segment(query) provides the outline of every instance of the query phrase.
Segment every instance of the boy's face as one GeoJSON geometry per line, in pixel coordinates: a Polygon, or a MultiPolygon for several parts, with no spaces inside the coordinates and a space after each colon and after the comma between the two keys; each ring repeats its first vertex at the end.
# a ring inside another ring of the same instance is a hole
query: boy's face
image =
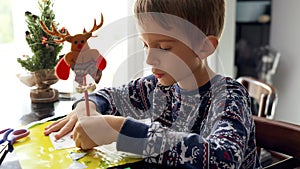
{"type": "Polygon", "coordinates": [[[169,86],[177,82],[182,89],[188,89],[190,85],[194,86],[198,84],[196,77],[201,76],[202,66],[202,62],[200,58],[195,53],[192,49],[179,40],[168,36],[152,33],[142,33],[141,38],[143,42],[147,57],[146,63],[152,66],[152,71],[162,85],[169,86]],[[194,84],[188,84],[193,82],[194,84]]]}
{"type": "Polygon", "coordinates": [[[210,42],[203,32],[194,25],[181,18],[175,16],[160,14],[156,17],[155,13],[148,17],[147,13],[138,26],[140,33],[140,37],[143,42],[147,57],[147,63],[152,67],[152,71],[162,85],[169,86],[177,82],[182,89],[190,90],[195,89],[207,82],[207,66],[204,58],[205,58],[212,53],[206,51],[214,51],[214,47],[210,42]],[[161,20],[160,18],[165,18],[161,20]],[[167,23],[163,21],[168,21],[167,23]]]}

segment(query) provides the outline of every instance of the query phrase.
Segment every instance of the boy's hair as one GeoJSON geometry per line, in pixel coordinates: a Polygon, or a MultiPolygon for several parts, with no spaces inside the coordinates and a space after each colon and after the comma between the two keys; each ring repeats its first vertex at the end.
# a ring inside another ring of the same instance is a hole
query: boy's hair
{"type": "Polygon", "coordinates": [[[225,4],[224,0],[136,0],[134,7],[134,12],[140,23],[142,19],[138,14],[150,12],[164,13],[174,15],[178,17],[182,18],[190,22],[196,26],[207,36],[212,35],[220,38],[223,28],[224,24],[225,10],[225,4]]]}

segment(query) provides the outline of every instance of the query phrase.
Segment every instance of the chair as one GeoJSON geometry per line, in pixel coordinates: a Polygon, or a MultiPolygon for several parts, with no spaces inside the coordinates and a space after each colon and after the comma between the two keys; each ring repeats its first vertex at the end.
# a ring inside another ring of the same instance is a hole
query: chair
{"type": "Polygon", "coordinates": [[[264,169],[293,169],[296,167],[300,167],[300,125],[297,125],[285,122],[277,121],[272,119],[268,119],[263,117],[253,116],[256,128],[256,142],[257,146],[266,149],[271,152],[273,158],[277,159],[279,161],[267,166],[265,166],[264,169]]]}
{"type": "Polygon", "coordinates": [[[250,97],[254,99],[258,105],[258,109],[257,116],[272,119],[274,118],[275,110],[277,103],[278,98],[276,90],[272,85],[266,83],[251,77],[242,76],[236,79],[240,83],[245,86],[249,93],[250,97]]]}
{"type": "MultiPolygon", "coordinates": [[[[252,100],[252,109],[253,115],[258,115],[256,116],[266,118],[270,119],[274,119],[275,110],[277,102],[277,94],[275,88],[271,85],[251,77],[241,76],[236,80],[246,87],[252,100]]],[[[257,151],[259,152],[261,161],[263,166],[268,165],[272,162],[272,156],[270,152],[266,149],[262,147],[258,146],[257,151]]],[[[276,130],[272,131],[276,133],[276,130]]]]}

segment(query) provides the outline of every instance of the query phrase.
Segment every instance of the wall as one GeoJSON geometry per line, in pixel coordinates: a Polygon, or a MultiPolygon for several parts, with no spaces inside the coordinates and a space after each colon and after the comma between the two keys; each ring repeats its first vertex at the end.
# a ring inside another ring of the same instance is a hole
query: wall
{"type": "Polygon", "coordinates": [[[235,21],[236,11],[235,13],[236,5],[236,0],[227,0],[226,2],[226,6],[225,23],[223,32],[222,36],[220,40],[219,46],[217,51],[217,55],[212,57],[213,58],[209,58],[209,63],[215,71],[221,74],[228,76],[235,77],[234,66],[234,60],[235,30],[235,21]]]}
{"type": "Polygon", "coordinates": [[[274,78],[274,85],[277,89],[279,94],[279,99],[278,106],[276,112],[275,119],[281,119],[279,120],[287,121],[300,124],[300,115],[299,117],[300,110],[298,107],[300,99],[299,100],[300,92],[300,75],[299,77],[300,67],[299,65],[300,61],[300,51],[299,42],[300,36],[299,32],[300,28],[300,21],[299,23],[300,14],[299,10],[300,2],[299,0],[272,0],[272,14],[271,37],[271,45],[276,49],[281,52],[281,57],[278,68],[277,73],[274,78]]]}

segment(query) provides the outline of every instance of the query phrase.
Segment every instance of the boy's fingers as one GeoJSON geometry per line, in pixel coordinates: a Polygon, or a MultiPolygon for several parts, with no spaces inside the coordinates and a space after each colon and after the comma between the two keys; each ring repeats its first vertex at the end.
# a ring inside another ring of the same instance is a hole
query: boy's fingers
{"type": "Polygon", "coordinates": [[[68,121],[67,117],[63,117],[65,118],[60,119],[56,121],[55,121],[49,125],[45,127],[45,130],[50,129],[58,125],[58,124],[65,123],[68,121]]]}
{"type": "Polygon", "coordinates": [[[45,127],[45,131],[46,130],[52,127],[61,121],[59,120],[57,121],[56,121],[45,127]]]}
{"type": "Polygon", "coordinates": [[[46,127],[44,131],[44,135],[48,135],[53,132],[60,130],[68,121],[67,119],[61,119],[63,120],[56,121],[50,125],[46,127]]]}
{"type": "Polygon", "coordinates": [[[55,138],[58,139],[59,139],[65,135],[72,131],[76,123],[76,121],[74,120],[70,120],[64,125],[63,126],[58,133],[55,134],[55,138]]]}

